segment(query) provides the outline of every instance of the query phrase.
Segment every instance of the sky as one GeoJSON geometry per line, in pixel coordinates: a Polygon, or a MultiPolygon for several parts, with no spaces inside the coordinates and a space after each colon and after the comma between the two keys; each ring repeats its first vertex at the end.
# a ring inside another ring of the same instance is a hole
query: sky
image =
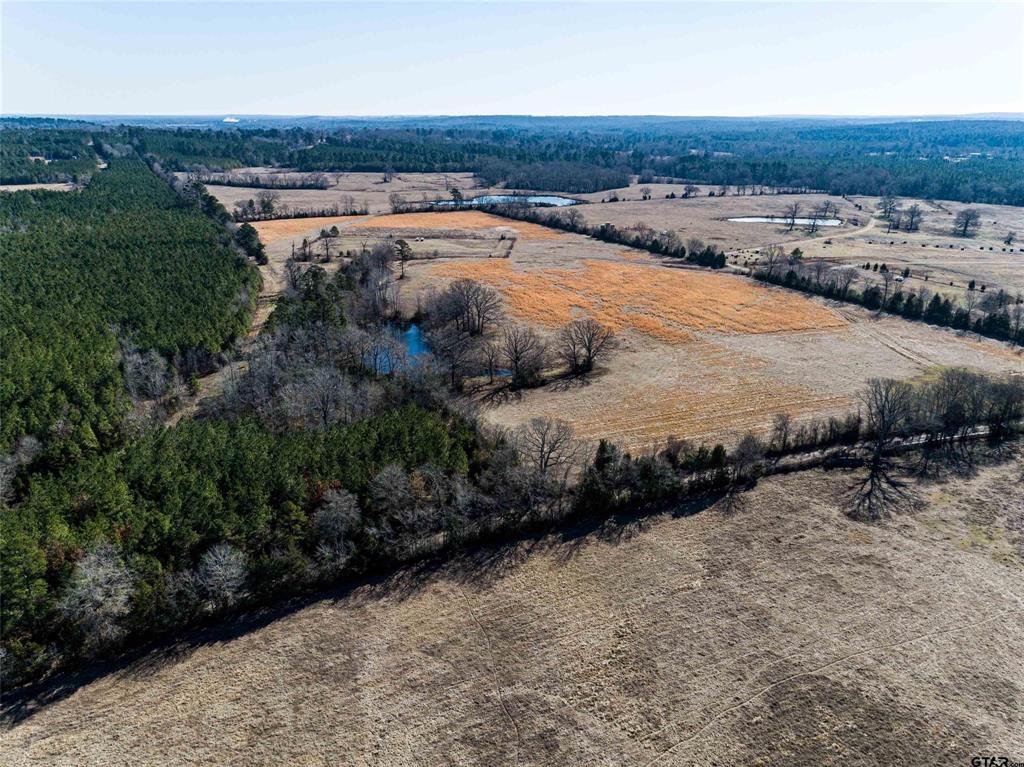
{"type": "Polygon", "coordinates": [[[214,115],[660,114],[665,115],[907,115],[1024,112],[1024,3],[990,4],[875,3],[605,2],[308,3],[210,2],[55,3],[0,0],[0,110],[5,114],[214,115]]]}

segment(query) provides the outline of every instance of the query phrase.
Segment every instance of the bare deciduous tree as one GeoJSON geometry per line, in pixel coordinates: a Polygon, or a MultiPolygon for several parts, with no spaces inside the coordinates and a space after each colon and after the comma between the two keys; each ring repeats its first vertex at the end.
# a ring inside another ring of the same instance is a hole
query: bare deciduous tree
{"type": "Polygon", "coordinates": [[[221,543],[212,547],[204,553],[200,561],[197,575],[207,598],[217,607],[226,607],[235,603],[242,595],[247,573],[245,554],[229,543],[221,543]]]}
{"type": "Polygon", "coordinates": [[[801,203],[798,201],[794,201],[785,207],[784,212],[785,220],[787,224],[787,231],[792,231],[796,224],[801,208],[801,203]]]}
{"type": "Polygon", "coordinates": [[[592,318],[584,318],[571,321],[558,334],[557,353],[562,362],[575,374],[585,374],[591,371],[597,362],[609,354],[614,349],[615,337],[611,330],[592,318]]]}
{"type": "Polygon", "coordinates": [[[879,204],[879,210],[883,219],[887,220],[891,219],[899,203],[898,197],[890,194],[886,194],[881,197],[879,204]]]}
{"type": "Polygon", "coordinates": [[[504,328],[499,343],[503,359],[510,370],[514,387],[524,387],[536,384],[546,363],[547,349],[546,345],[539,335],[530,327],[511,325],[504,328]]]}
{"type": "Polygon", "coordinates": [[[917,231],[921,222],[923,214],[922,208],[919,204],[915,203],[908,207],[903,217],[903,223],[905,231],[910,232],[917,231]]]}
{"type": "Polygon", "coordinates": [[[776,270],[785,262],[786,258],[783,248],[779,245],[768,245],[761,250],[760,268],[766,280],[771,281],[774,277],[776,270]]]}
{"type": "Polygon", "coordinates": [[[121,622],[131,611],[130,602],[134,587],[132,575],[110,543],[101,543],[76,563],[71,577],[59,605],[61,612],[83,631],[87,652],[98,653],[117,645],[124,635],[125,630],[121,622]]]}
{"type": "Polygon", "coordinates": [[[346,564],[354,549],[352,536],[361,519],[361,513],[357,498],[346,490],[340,489],[327,490],[324,495],[322,504],[313,515],[313,528],[317,543],[317,554],[323,564],[333,569],[341,568],[346,564]]]}

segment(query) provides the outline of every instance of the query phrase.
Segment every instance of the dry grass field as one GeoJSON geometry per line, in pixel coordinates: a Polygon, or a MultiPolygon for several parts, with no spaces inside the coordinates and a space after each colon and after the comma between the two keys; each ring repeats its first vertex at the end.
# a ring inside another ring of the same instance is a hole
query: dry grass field
{"type": "MultiPolygon", "coordinates": [[[[840,197],[821,195],[757,195],[717,197],[697,196],[686,199],[665,199],[663,194],[653,193],[651,200],[631,199],[639,196],[632,187],[628,200],[615,203],[600,203],[600,197],[588,204],[577,208],[589,225],[593,226],[608,222],[623,230],[643,224],[657,231],[675,231],[683,241],[694,237],[729,253],[745,249],[755,249],[773,243],[795,242],[807,237],[798,226],[790,233],[780,224],[732,222],[728,218],[750,216],[784,216],[786,207],[796,201],[802,205],[802,215],[827,200],[839,206],[839,216],[844,222],[843,226],[818,229],[820,237],[836,236],[856,230],[868,222],[867,211],[857,211],[852,204],[840,197]]],[[[671,186],[678,195],[681,187],[671,186]]],[[[595,195],[582,195],[585,200],[595,195]]]]}
{"type": "Polygon", "coordinates": [[[731,443],[747,430],[766,431],[776,413],[786,412],[794,416],[841,415],[856,407],[856,397],[871,377],[915,378],[942,366],[964,365],[991,372],[1024,371],[1024,355],[1005,344],[818,300],[786,290],[765,286],[736,275],[680,268],[647,254],[564,233],[559,240],[520,240],[508,259],[445,259],[411,262],[401,288],[407,312],[415,310],[415,295],[458,277],[474,278],[499,290],[511,320],[530,323],[548,335],[571,318],[590,315],[618,331],[621,348],[586,382],[555,381],[539,389],[498,396],[487,390],[482,400],[484,417],[502,426],[516,426],[540,415],[568,420],[583,439],[609,438],[632,450],[649,450],[672,436],[731,443]]]}
{"type": "Polygon", "coordinates": [[[916,503],[878,525],[855,524],[842,513],[851,475],[813,471],[764,480],[734,503],[616,522],[480,552],[437,570],[404,572],[384,582],[359,585],[259,620],[210,630],[57,693],[53,703],[23,706],[8,697],[8,720],[0,736],[0,761],[9,766],[278,765],[653,765],[960,765],[979,755],[1024,756],[1024,570],[1022,462],[1018,458],[940,484],[909,483],[916,503]]]}
{"type": "MultiPolygon", "coordinates": [[[[991,291],[1002,288],[1012,294],[1024,291],[1024,246],[1020,240],[1008,246],[1003,242],[1009,230],[1024,234],[1024,208],[950,202],[916,201],[925,211],[919,231],[885,233],[886,223],[879,220],[872,229],[841,237],[832,237],[832,244],[821,237],[801,244],[807,258],[821,257],[838,262],[859,265],[865,262],[885,263],[899,271],[908,266],[912,272],[907,287],[931,289],[962,296],[969,281],[974,280],[991,291]],[[981,224],[976,235],[969,238],[955,237],[951,232],[956,213],[968,207],[980,211],[981,224]]],[[[877,208],[877,198],[854,198],[867,211],[877,208]]],[[[907,200],[900,203],[904,208],[915,201],[907,200]]]]}
{"type": "MultiPolygon", "coordinates": [[[[365,204],[371,214],[390,212],[389,195],[398,192],[410,202],[419,202],[425,198],[431,200],[449,198],[449,187],[457,187],[468,197],[502,191],[479,185],[472,173],[397,173],[391,181],[384,182],[382,173],[327,173],[331,186],[326,189],[300,190],[277,190],[280,202],[294,209],[320,209],[339,203],[343,196],[351,196],[358,205],[365,204]]],[[[211,184],[207,188],[231,211],[236,203],[255,198],[261,190],[256,188],[228,186],[211,184]]],[[[298,179],[306,174],[266,168],[246,168],[230,172],[232,176],[269,175],[286,179],[298,179]]]]}
{"type": "MultiPolygon", "coordinates": [[[[341,229],[333,253],[353,251],[389,238],[406,237],[415,252],[401,284],[403,310],[411,316],[422,293],[461,276],[477,279],[501,292],[509,319],[529,323],[549,335],[573,317],[592,316],[618,331],[621,346],[588,382],[556,381],[540,389],[499,396],[481,391],[484,417],[501,426],[516,426],[538,415],[567,419],[584,440],[609,438],[636,452],[651,449],[671,436],[731,443],[747,430],[764,432],[777,412],[800,417],[843,414],[856,407],[856,397],[870,377],[915,378],[944,366],[963,365],[990,372],[1024,371],[1024,355],[1005,344],[822,301],[726,273],[682,268],[643,252],[477,211],[445,212],[256,222],[271,261],[262,270],[265,285],[253,329],[261,328],[283,286],[285,262],[293,246],[333,224],[341,229]]],[[[668,203],[672,211],[755,202],[776,208],[727,210],[728,214],[781,212],[786,195],[615,203],[580,207],[581,212],[640,209],[655,228],[670,220],[646,215],[668,203]]],[[[736,224],[711,216],[691,235],[726,227],[753,228],[771,235],[779,227],[761,224],[736,224]]],[[[833,232],[811,240],[793,240],[810,253],[829,236],[837,252],[845,240],[833,232]]],[[[871,230],[844,228],[850,242],[878,236],[877,225],[871,230]]],[[[860,202],[866,211],[875,204],[867,198],[860,202]]]]}

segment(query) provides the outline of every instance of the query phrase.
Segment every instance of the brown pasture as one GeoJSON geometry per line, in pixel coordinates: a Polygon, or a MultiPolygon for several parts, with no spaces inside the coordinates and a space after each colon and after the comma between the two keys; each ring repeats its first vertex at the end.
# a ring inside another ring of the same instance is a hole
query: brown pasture
{"type": "Polygon", "coordinates": [[[21,720],[9,720],[0,733],[0,761],[11,767],[42,765],[346,764],[358,767],[412,765],[618,765],[666,767],[713,764],[860,765],[956,765],[980,754],[1024,754],[1024,619],[1024,548],[1019,534],[1024,497],[1019,454],[1004,464],[981,465],[974,476],[932,483],[906,476],[909,501],[896,516],[873,526],[850,521],[843,512],[853,477],[844,472],[806,472],[762,480],[754,490],[703,508],[695,503],[658,516],[609,522],[596,529],[566,529],[545,538],[474,553],[435,570],[412,569],[380,582],[355,585],[257,619],[208,629],[91,679],[63,679],[31,698],[21,720]]]}

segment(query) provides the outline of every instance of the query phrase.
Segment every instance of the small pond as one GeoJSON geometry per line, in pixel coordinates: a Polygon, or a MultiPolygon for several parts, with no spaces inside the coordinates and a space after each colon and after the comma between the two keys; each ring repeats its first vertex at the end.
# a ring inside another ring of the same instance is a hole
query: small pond
{"type": "MultiPolygon", "coordinates": [[[[774,224],[789,225],[790,221],[787,217],[763,216],[746,216],[729,218],[728,221],[732,222],[749,223],[769,223],[774,224]]],[[[817,219],[817,226],[833,227],[842,225],[843,221],[840,219],[817,219]]],[[[795,218],[795,225],[802,226],[811,224],[814,219],[806,218],[795,218]]]]}
{"type": "Polygon", "coordinates": [[[531,205],[561,207],[578,204],[579,200],[553,195],[484,195],[461,201],[449,200],[436,201],[434,205],[448,207],[452,206],[471,207],[523,201],[531,205]]]}
{"type": "Polygon", "coordinates": [[[401,340],[405,347],[406,354],[411,359],[429,352],[429,348],[418,324],[412,323],[404,330],[397,326],[393,327],[393,331],[397,337],[401,340]]]}

